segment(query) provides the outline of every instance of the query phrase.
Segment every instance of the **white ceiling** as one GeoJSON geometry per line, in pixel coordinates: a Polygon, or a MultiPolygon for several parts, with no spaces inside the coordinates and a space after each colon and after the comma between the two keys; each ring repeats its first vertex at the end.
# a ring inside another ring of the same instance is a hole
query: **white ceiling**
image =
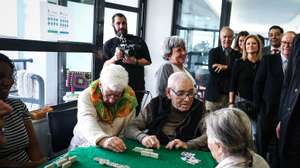
{"type": "MultiPolygon", "coordinates": [[[[269,27],[274,24],[282,26],[284,29],[293,30],[295,31],[300,30],[300,0],[232,0],[231,19],[230,25],[235,31],[246,30],[250,32],[255,32],[263,34],[267,32],[269,27]]],[[[219,29],[219,22],[221,7],[221,0],[183,0],[182,17],[182,25],[192,27],[196,27],[212,29],[219,29]]]]}

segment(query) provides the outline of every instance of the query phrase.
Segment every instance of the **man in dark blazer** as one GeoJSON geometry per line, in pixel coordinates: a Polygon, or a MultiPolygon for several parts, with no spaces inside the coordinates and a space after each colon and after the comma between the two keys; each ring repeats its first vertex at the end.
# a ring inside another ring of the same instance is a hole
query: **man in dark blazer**
{"type": "Polygon", "coordinates": [[[220,32],[220,36],[221,46],[214,48],[210,50],[209,55],[208,66],[210,74],[205,94],[205,104],[207,112],[212,111],[228,106],[228,98],[229,90],[228,90],[230,78],[231,67],[235,59],[239,59],[241,56],[239,52],[230,48],[233,40],[233,30],[228,27],[223,27],[220,32]]]}
{"type": "Polygon", "coordinates": [[[268,36],[270,41],[270,45],[263,48],[262,53],[262,55],[277,54],[281,53],[280,52],[280,49],[281,39],[284,31],[283,30],[280,26],[274,25],[269,28],[268,36]]]}
{"type": "Polygon", "coordinates": [[[259,68],[257,72],[254,84],[254,103],[258,109],[257,130],[256,135],[256,139],[257,153],[269,161],[271,167],[275,167],[277,158],[276,145],[272,147],[273,151],[270,151],[270,156],[271,157],[267,158],[267,154],[270,144],[277,144],[276,136],[275,131],[278,121],[278,111],[280,100],[281,90],[284,77],[285,70],[287,66],[288,57],[292,49],[292,45],[294,38],[296,34],[293,32],[288,32],[283,35],[280,48],[282,52],[279,54],[269,55],[265,55],[261,61],[259,68]]]}
{"type": "Polygon", "coordinates": [[[300,87],[300,34],[297,34],[294,40],[292,52],[290,56],[286,74],[283,85],[283,89],[282,91],[279,112],[280,121],[276,128],[277,136],[279,136],[279,145],[280,167],[283,168],[290,168],[299,167],[300,155],[300,98],[299,100],[300,87]]]}

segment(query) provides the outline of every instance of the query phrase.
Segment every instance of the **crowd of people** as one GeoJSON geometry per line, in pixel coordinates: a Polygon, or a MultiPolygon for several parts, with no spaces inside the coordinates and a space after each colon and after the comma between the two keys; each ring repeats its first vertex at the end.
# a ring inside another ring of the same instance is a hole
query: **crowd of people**
{"type": "MultiPolygon", "coordinates": [[[[112,23],[116,36],[105,43],[103,49],[104,65],[99,78],[91,83],[89,87],[82,91],[78,99],[77,123],[74,129],[74,136],[71,140],[69,150],[84,146],[96,146],[117,152],[123,152],[127,149],[123,138],[134,139],[147,148],[159,148],[163,146],[170,150],[179,148],[186,149],[209,149],[218,163],[217,168],[247,167],[262,168],[296,167],[298,158],[300,158],[300,116],[297,112],[300,104],[298,100],[300,81],[298,77],[300,49],[300,36],[291,31],[284,32],[281,27],[274,25],[269,30],[270,46],[264,47],[264,39],[256,35],[244,31],[238,32],[233,48],[234,32],[230,27],[223,27],[220,31],[220,46],[209,51],[208,67],[210,74],[205,93],[205,102],[196,98],[196,82],[192,75],[185,66],[187,51],[184,40],[177,36],[167,37],[163,44],[163,58],[167,61],[155,72],[157,97],[152,98],[145,108],[140,108],[145,89],[144,72],[144,66],[151,64],[151,60],[147,45],[141,38],[128,34],[127,29],[127,19],[123,14],[117,13],[112,18],[112,23]]],[[[12,167],[16,166],[27,167],[36,167],[45,162],[32,126],[30,115],[24,103],[19,100],[8,98],[9,91],[14,82],[15,67],[12,62],[7,56],[0,53],[0,167],[12,167]]]]}

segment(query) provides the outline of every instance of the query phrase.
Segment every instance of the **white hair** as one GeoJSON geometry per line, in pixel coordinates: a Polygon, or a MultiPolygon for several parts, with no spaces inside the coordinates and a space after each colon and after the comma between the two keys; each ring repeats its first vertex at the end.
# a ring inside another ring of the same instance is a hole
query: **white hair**
{"type": "Polygon", "coordinates": [[[248,118],[247,114],[240,110],[236,108],[224,108],[210,113],[205,117],[205,123],[207,135],[210,142],[208,143],[221,143],[225,151],[229,154],[246,155],[248,150],[253,150],[253,145],[251,125],[250,119],[248,118]]]}
{"type": "Polygon", "coordinates": [[[167,37],[165,38],[162,46],[163,57],[164,58],[162,59],[169,60],[169,55],[172,53],[172,49],[177,47],[184,48],[185,48],[185,43],[183,39],[178,36],[170,36],[172,37],[167,37]]]}
{"type": "Polygon", "coordinates": [[[185,72],[180,71],[172,73],[170,76],[169,75],[167,87],[170,88],[174,88],[175,86],[176,85],[181,82],[191,81],[193,84],[193,81],[190,76],[188,76],[185,72]]]}
{"type": "Polygon", "coordinates": [[[128,74],[128,72],[120,65],[113,64],[109,64],[104,66],[101,72],[99,79],[102,85],[103,86],[107,87],[113,91],[123,91],[126,86],[127,88],[129,79],[128,74]]]}

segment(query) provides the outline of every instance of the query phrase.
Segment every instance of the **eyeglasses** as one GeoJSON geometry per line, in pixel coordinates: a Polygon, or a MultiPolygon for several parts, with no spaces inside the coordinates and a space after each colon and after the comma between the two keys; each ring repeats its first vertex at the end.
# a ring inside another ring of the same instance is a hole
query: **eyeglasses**
{"type": "Polygon", "coordinates": [[[101,86],[100,89],[102,93],[102,95],[108,98],[112,98],[117,99],[121,97],[123,93],[124,92],[116,92],[109,90],[105,90],[104,92],[104,90],[101,86]]]}
{"type": "Polygon", "coordinates": [[[177,93],[174,89],[170,88],[173,93],[179,98],[185,99],[186,97],[193,98],[195,95],[194,91],[187,91],[189,92],[183,91],[177,91],[177,93]]]}
{"type": "Polygon", "coordinates": [[[294,44],[292,42],[282,41],[281,40],[281,44],[284,45],[292,46],[294,44]]]}

